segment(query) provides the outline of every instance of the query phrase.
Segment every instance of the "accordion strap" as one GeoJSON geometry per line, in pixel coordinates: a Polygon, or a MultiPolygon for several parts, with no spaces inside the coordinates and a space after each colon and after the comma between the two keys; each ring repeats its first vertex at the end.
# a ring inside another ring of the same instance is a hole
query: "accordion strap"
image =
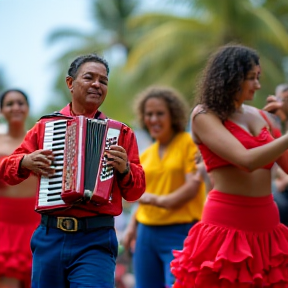
{"type": "MultiPolygon", "coordinates": [[[[50,114],[44,115],[40,118],[39,119],[38,121],[42,119],[54,118],[59,117],[68,119],[72,119],[75,117],[65,115],[59,112],[60,111],[56,111],[50,114]]],[[[98,110],[95,115],[94,118],[95,119],[103,119],[101,120],[107,119],[107,116],[102,112],[98,110]]]]}
{"type": "Polygon", "coordinates": [[[73,119],[73,117],[62,114],[58,111],[56,111],[50,114],[44,115],[40,118],[39,119],[38,121],[42,119],[45,119],[59,117],[69,119],[73,119]]]}

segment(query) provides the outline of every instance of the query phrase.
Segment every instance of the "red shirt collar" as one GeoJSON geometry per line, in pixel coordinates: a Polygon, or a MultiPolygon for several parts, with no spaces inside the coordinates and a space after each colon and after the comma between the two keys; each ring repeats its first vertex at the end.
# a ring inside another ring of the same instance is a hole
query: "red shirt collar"
{"type": "MultiPolygon", "coordinates": [[[[62,108],[59,112],[62,114],[66,116],[76,116],[72,114],[71,111],[70,107],[71,103],[67,104],[64,108],[62,108]]],[[[99,115],[97,118],[103,119],[107,118],[104,113],[103,113],[99,111],[100,114],[99,115]]],[[[98,111],[99,110],[95,111],[94,118],[95,116],[98,111]]]]}

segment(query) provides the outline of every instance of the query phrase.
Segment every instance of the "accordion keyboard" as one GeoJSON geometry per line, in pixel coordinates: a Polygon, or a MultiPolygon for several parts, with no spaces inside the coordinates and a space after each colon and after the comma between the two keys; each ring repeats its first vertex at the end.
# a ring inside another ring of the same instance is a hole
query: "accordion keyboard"
{"type": "Polygon", "coordinates": [[[40,184],[38,205],[42,206],[61,205],[66,203],[61,199],[62,185],[62,180],[64,155],[65,139],[65,135],[67,123],[67,120],[59,120],[52,122],[47,122],[45,125],[45,132],[43,144],[43,149],[52,150],[55,157],[52,165],[54,166],[55,170],[55,174],[49,177],[41,177],[40,184]]]}

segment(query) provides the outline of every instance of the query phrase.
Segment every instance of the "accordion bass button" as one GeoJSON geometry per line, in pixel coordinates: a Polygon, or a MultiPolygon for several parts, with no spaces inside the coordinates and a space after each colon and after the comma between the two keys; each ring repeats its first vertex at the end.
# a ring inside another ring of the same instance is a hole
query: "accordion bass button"
{"type": "Polygon", "coordinates": [[[83,195],[85,200],[90,200],[93,194],[93,192],[87,189],[84,190],[84,195],[83,195]]]}

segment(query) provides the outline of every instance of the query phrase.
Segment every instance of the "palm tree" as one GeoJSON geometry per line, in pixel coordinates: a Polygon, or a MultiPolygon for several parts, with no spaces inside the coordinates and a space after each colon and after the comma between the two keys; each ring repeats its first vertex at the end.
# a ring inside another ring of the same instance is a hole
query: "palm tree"
{"type": "Polygon", "coordinates": [[[288,31],[288,8],[287,1],[285,0],[276,0],[278,1],[272,0],[265,0],[263,4],[263,8],[264,7],[274,14],[281,23],[286,27],[286,31],[288,31]]]}
{"type": "Polygon", "coordinates": [[[256,5],[248,0],[235,1],[227,0],[212,1],[208,0],[182,0],[181,4],[186,5],[189,13],[185,16],[181,16],[159,13],[148,13],[133,18],[130,22],[131,29],[141,32],[138,40],[129,55],[126,67],[130,74],[130,81],[140,83],[145,87],[153,83],[169,84],[179,89],[189,100],[193,99],[195,83],[198,73],[206,61],[209,54],[219,46],[231,42],[239,42],[252,47],[259,51],[263,68],[262,85],[262,96],[259,92],[256,103],[259,107],[264,104],[267,95],[274,92],[274,87],[285,79],[282,65],[284,56],[288,53],[288,36],[284,26],[271,12],[261,5],[256,5]]]}
{"type": "MultiPolygon", "coordinates": [[[[70,44],[69,49],[55,59],[58,73],[55,78],[55,88],[57,97],[62,103],[65,102],[70,101],[70,94],[65,83],[65,76],[67,75],[68,65],[79,55],[95,52],[101,55],[105,54],[109,55],[109,51],[115,47],[121,47],[125,60],[132,46],[133,38],[134,37],[133,33],[128,33],[128,29],[126,24],[127,20],[136,10],[139,3],[137,0],[106,0],[104,1],[96,0],[91,1],[91,15],[95,25],[94,31],[88,33],[72,30],[70,29],[58,30],[51,34],[48,40],[49,44],[53,44],[63,40],[70,44]]],[[[110,110],[117,114],[120,110],[116,107],[112,106],[110,110]]],[[[109,80],[109,90],[113,90],[113,81],[109,80]]],[[[108,111],[110,107],[106,104],[105,106],[108,111]]],[[[111,75],[110,78],[116,78],[111,75]]],[[[110,74],[114,74],[113,70],[110,74]]],[[[117,82],[115,86],[119,86],[117,82]]]]}

